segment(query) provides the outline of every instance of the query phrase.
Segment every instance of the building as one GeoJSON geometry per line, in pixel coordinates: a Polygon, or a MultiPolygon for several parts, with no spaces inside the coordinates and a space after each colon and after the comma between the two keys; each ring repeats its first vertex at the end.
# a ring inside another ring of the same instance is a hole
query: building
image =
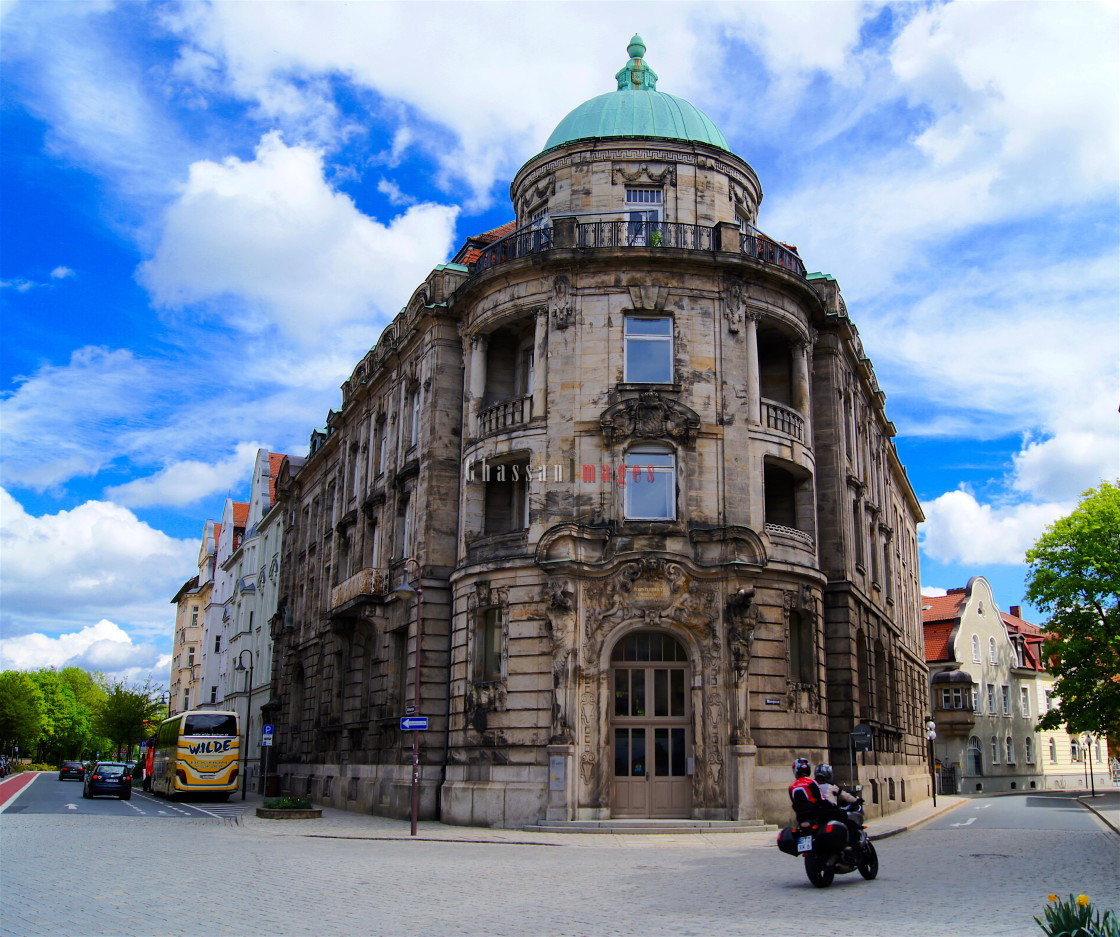
{"type": "Polygon", "coordinates": [[[944,597],[923,597],[923,623],[934,719],[938,736],[933,746],[941,793],[966,793],[1042,789],[1088,789],[1088,757],[1093,756],[1097,784],[1109,783],[1107,748],[1104,740],[1092,740],[1095,751],[1086,753],[1084,741],[1063,731],[1041,731],[1036,722],[1056,702],[1052,695],[1053,680],[1047,672],[1042,651],[1045,631],[1021,618],[1021,607],[1012,606],[1009,614],[1000,612],[988,581],[977,575],[963,588],[950,589],[944,597]]]}
{"type": "Polygon", "coordinates": [[[171,601],[176,607],[176,613],[168,707],[169,714],[186,711],[199,704],[201,682],[200,675],[204,636],[205,610],[209,604],[213,583],[218,534],[217,524],[208,519],[204,524],[198,560],[198,574],[185,582],[171,601]]]}
{"type": "Polygon", "coordinates": [[[653,817],[786,822],[791,761],[804,754],[870,786],[871,815],[896,810],[930,794],[922,723],[929,706],[922,647],[916,528],[922,516],[893,445],[882,392],[833,276],[808,273],[796,249],[758,231],[760,180],[709,119],[687,101],[659,91],[637,36],[613,90],[575,108],[512,180],[513,223],[469,240],[451,262],[435,268],[343,385],[341,405],[312,436],[309,456],[281,466],[279,488],[285,524],[272,705],[283,786],[335,806],[407,816],[411,781],[411,735],[399,723],[411,705],[430,720],[420,753],[420,813],[454,823],[515,826],[531,822],[653,817]],[[862,721],[873,741],[854,763],[849,734],[862,721]],[[423,588],[422,602],[389,591],[404,578],[423,588]]]}

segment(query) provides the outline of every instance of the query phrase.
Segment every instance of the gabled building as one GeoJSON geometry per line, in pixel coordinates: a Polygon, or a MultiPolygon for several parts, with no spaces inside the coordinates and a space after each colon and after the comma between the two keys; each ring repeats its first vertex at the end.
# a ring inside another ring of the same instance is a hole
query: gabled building
{"type": "Polygon", "coordinates": [[[308,458],[280,470],[285,520],[280,613],[276,616],[273,697],[279,767],[286,789],[335,806],[407,816],[412,773],[411,738],[399,722],[412,706],[429,720],[419,755],[421,814],[456,823],[515,826],[534,821],[661,817],[786,822],[791,761],[799,755],[833,763],[847,781],[850,732],[862,722],[872,742],[855,767],[874,815],[899,809],[930,795],[922,722],[929,705],[922,647],[916,527],[923,516],[895,451],[884,396],[833,276],[808,272],[797,250],[759,231],[760,180],[712,122],[692,104],[659,90],[635,36],[616,88],[575,108],[513,179],[511,225],[468,240],[453,262],[435,268],[343,385],[341,405],[312,436],[308,458]],[[388,588],[406,578],[423,590],[422,601],[395,597],[388,588]]]}
{"type": "MultiPolygon", "coordinates": [[[[1081,740],[1063,731],[1038,731],[1038,718],[1052,706],[1052,683],[1041,649],[1046,636],[1042,629],[1022,619],[1020,606],[1012,606],[1010,613],[1000,612],[988,581],[977,575],[963,588],[950,589],[944,597],[923,596],[923,624],[934,721],[939,735],[934,744],[935,764],[942,793],[968,793],[1039,789],[1088,789],[1087,757],[1081,740]]],[[[1107,748],[1103,740],[1095,743],[1099,750],[1098,783],[1108,782],[1107,748]]]]}
{"type": "Polygon", "coordinates": [[[200,704],[202,659],[204,651],[204,632],[205,616],[212,592],[219,530],[215,522],[207,520],[204,524],[199,550],[197,575],[186,581],[171,601],[176,607],[171,673],[169,684],[169,713],[183,712],[200,704]]]}

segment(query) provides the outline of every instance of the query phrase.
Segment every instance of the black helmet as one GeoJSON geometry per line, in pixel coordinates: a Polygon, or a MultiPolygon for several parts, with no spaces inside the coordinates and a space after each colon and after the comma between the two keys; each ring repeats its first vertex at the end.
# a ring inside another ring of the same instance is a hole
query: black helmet
{"type": "Polygon", "coordinates": [[[826,763],[819,764],[815,771],[815,780],[819,783],[827,783],[831,784],[833,780],[833,770],[831,766],[826,763]]]}
{"type": "Polygon", "coordinates": [[[808,759],[802,757],[795,760],[792,767],[795,777],[806,777],[810,775],[812,770],[811,765],[808,759]]]}

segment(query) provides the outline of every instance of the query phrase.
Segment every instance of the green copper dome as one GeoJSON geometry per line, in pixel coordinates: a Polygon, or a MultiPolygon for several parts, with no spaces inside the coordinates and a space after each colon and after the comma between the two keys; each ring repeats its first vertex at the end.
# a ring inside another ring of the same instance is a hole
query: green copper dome
{"type": "Polygon", "coordinates": [[[616,75],[618,90],[595,97],[583,103],[563,118],[546,142],[544,151],[574,141],[592,138],[647,137],[702,142],[731,152],[725,136],[704,113],[684,99],[656,90],[657,75],[644,61],[645,46],[640,36],[634,35],[628,48],[631,59],[616,75]]]}

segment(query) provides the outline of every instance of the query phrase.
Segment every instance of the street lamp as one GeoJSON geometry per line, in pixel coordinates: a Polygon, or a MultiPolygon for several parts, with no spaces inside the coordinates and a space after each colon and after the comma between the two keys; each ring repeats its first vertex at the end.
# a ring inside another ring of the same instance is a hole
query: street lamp
{"type": "MultiPolygon", "coordinates": [[[[415,557],[409,557],[404,560],[401,583],[393,590],[394,594],[403,599],[415,594],[416,598],[415,655],[412,704],[405,713],[409,716],[419,716],[421,689],[421,651],[423,632],[422,605],[423,590],[420,563],[415,557]],[[415,571],[416,587],[409,585],[408,574],[410,564],[415,571]]],[[[417,835],[419,804],[420,766],[419,756],[420,736],[420,728],[413,728],[412,749],[412,765],[410,811],[410,835],[417,835]]]]}
{"type": "Polygon", "coordinates": [[[1087,732],[1083,738],[1088,760],[1088,768],[1091,790],[1091,796],[1095,797],[1095,779],[1093,775],[1092,755],[1091,744],[1091,737],[1087,732]]]}
{"type": "Polygon", "coordinates": [[[928,745],[928,754],[930,769],[932,794],[933,796],[933,806],[936,807],[937,801],[937,780],[934,762],[934,741],[937,737],[936,724],[931,714],[927,719],[925,726],[928,745]]]}
{"type": "Polygon", "coordinates": [[[248,775],[247,771],[248,753],[251,724],[251,715],[252,711],[251,704],[253,689],[253,654],[251,649],[247,648],[238,653],[237,662],[234,669],[238,672],[244,672],[248,669],[246,730],[244,734],[244,749],[242,787],[242,800],[246,799],[248,775]],[[249,653],[249,665],[247,669],[242,662],[242,657],[245,653],[249,653]]]}

